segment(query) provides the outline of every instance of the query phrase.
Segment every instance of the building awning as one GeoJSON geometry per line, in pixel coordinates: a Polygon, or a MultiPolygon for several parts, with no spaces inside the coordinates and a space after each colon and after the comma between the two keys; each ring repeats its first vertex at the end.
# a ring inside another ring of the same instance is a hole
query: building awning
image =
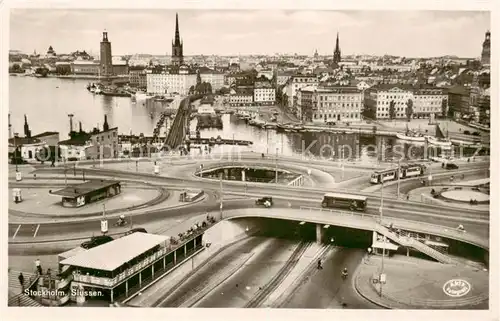
{"type": "Polygon", "coordinates": [[[377,242],[373,242],[372,247],[373,248],[377,248],[382,249],[393,250],[395,251],[400,247],[394,244],[393,243],[376,241],[377,242]]]}

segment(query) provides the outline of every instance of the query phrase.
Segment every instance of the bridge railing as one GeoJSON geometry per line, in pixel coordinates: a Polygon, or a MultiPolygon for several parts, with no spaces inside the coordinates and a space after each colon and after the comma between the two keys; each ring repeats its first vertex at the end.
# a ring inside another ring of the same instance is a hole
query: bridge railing
{"type": "Polygon", "coordinates": [[[317,207],[311,207],[301,206],[300,209],[303,210],[325,212],[331,212],[332,214],[346,216],[356,216],[364,218],[371,218],[383,225],[388,225],[392,223],[394,228],[398,228],[398,225],[405,225],[400,229],[410,229],[415,232],[426,233],[449,238],[463,241],[477,246],[484,249],[489,250],[489,240],[485,237],[469,233],[465,231],[461,231],[457,228],[410,220],[394,217],[382,217],[381,221],[379,220],[380,216],[378,215],[360,212],[335,210],[336,209],[328,209],[317,207]]]}

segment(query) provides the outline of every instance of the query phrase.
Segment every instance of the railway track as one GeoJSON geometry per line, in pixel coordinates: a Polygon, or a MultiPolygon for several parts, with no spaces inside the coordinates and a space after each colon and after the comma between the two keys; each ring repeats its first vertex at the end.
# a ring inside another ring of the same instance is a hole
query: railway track
{"type": "Polygon", "coordinates": [[[255,308],[260,306],[269,296],[281,283],[285,278],[289,274],[309,245],[308,243],[301,242],[298,246],[294,251],[285,264],[271,280],[259,291],[251,298],[245,306],[245,308],[255,308]]]}

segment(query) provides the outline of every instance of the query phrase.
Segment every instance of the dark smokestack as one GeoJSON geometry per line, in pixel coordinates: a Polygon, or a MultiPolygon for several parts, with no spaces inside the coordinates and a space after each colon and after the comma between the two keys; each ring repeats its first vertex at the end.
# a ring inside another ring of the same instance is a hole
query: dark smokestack
{"type": "Polygon", "coordinates": [[[83,132],[82,128],[82,124],[80,120],[79,125],[79,132],[82,133],[83,132]]]}
{"type": "Polygon", "coordinates": [[[29,138],[30,136],[31,138],[31,132],[30,134],[29,126],[27,121],[27,117],[28,116],[24,115],[24,121],[25,119],[24,128],[24,133],[25,137],[29,138]]]}
{"type": "Polygon", "coordinates": [[[104,115],[104,118],[103,131],[105,131],[109,130],[109,126],[107,120],[107,115],[104,115]]]}

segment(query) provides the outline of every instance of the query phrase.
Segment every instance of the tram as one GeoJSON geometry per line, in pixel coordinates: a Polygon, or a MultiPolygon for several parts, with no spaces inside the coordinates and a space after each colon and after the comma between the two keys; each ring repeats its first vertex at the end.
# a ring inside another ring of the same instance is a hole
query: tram
{"type": "MultiPolygon", "coordinates": [[[[405,165],[400,166],[399,173],[399,178],[403,179],[422,176],[425,174],[425,165],[421,164],[411,164],[405,165]]],[[[376,171],[371,175],[370,182],[373,184],[380,184],[384,182],[390,181],[397,180],[398,176],[398,168],[389,169],[380,171],[376,171]]]]}

